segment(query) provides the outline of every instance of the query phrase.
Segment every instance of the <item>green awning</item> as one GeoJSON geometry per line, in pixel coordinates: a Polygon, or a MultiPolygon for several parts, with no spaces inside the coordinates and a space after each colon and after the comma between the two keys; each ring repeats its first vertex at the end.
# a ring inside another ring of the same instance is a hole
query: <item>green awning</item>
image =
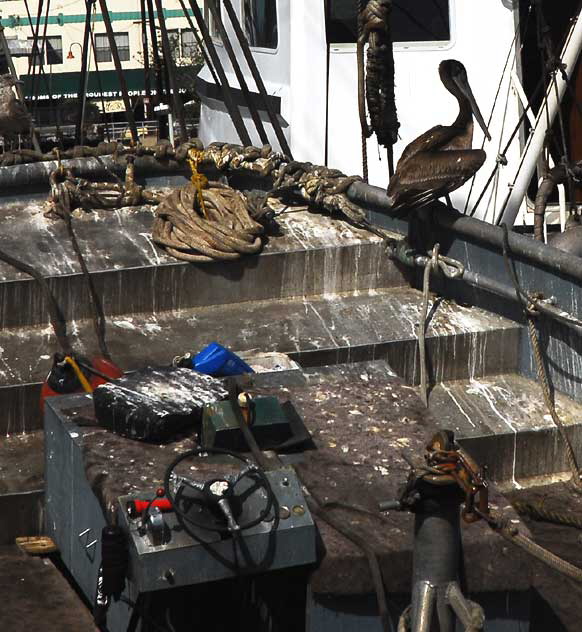
{"type": "MultiPolygon", "coordinates": [[[[80,73],[75,72],[51,74],[47,73],[36,77],[35,91],[33,85],[32,76],[26,74],[20,78],[24,81],[24,88],[25,98],[29,99],[33,97],[33,92],[37,92],[39,100],[48,100],[52,94],[52,99],[78,99],[80,73]]],[[[116,71],[100,71],[99,75],[94,71],[89,74],[87,88],[87,94],[88,98],[120,99],[122,96],[116,71]]],[[[123,71],[130,97],[145,95],[145,86],[144,71],[140,69],[131,69],[123,71]]]]}

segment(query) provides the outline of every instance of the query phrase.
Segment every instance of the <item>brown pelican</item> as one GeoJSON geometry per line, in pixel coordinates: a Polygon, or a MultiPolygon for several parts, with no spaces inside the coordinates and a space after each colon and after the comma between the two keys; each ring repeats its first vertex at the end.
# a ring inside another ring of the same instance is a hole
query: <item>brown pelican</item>
{"type": "Polygon", "coordinates": [[[10,75],[0,75],[0,135],[9,137],[13,137],[19,134],[25,134],[30,132],[31,122],[31,117],[23,104],[16,96],[13,91],[13,87],[18,82],[10,75]]]}
{"type": "Polygon", "coordinates": [[[478,171],[485,161],[486,155],[482,149],[472,149],[473,121],[474,116],[488,139],[491,138],[471,90],[464,65],[456,60],[445,60],[439,64],[439,74],[442,82],[449,92],[455,96],[459,104],[459,113],[452,125],[447,126],[437,125],[414,140],[405,148],[400,158],[395,172],[389,183],[387,192],[393,211],[408,207],[420,207],[448,194],[461,186],[478,171]]]}

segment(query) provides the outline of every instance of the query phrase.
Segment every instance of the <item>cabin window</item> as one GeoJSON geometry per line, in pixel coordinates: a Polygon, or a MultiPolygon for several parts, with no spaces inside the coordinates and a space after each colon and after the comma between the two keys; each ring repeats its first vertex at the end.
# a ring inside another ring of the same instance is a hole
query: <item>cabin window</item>
{"type": "Polygon", "coordinates": [[[278,44],[278,33],[276,0],[243,0],[243,15],[245,30],[250,46],[260,48],[276,49],[278,44]]]}
{"type": "MultiPolygon", "coordinates": [[[[112,57],[107,34],[95,34],[95,57],[97,62],[112,62],[112,57]]],[[[128,33],[115,33],[114,37],[118,52],[120,61],[127,61],[130,59],[129,38],[128,33]]]]}
{"type": "MultiPolygon", "coordinates": [[[[449,0],[392,0],[392,7],[391,22],[393,41],[397,43],[428,42],[445,42],[451,39],[450,25],[450,13],[449,0]]],[[[327,15],[327,37],[329,43],[355,43],[357,39],[358,28],[357,23],[357,3],[353,0],[329,0],[327,15]]]]}
{"type": "MultiPolygon", "coordinates": [[[[220,34],[212,13],[207,5],[205,5],[205,20],[209,31],[212,38],[220,39],[220,34]]],[[[223,22],[224,23],[222,0],[214,0],[215,5],[218,11],[223,22]]]]}

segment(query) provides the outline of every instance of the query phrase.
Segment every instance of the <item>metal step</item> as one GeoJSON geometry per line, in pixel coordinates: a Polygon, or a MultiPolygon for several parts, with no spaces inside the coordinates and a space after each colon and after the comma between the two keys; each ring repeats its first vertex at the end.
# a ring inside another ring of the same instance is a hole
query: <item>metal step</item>
{"type": "MultiPolygon", "coordinates": [[[[123,314],[152,313],[221,304],[360,291],[406,285],[405,276],[397,266],[387,258],[381,239],[371,233],[354,228],[345,222],[305,211],[296,211],[279,217],[280,235],[270,238],[261,254],[236,261],[197,265],[181,262],[162,253],[151,240],[151,230],[154,217],[151,208],[130,209],[84,213],[73,222],[78,240],[107,315],[111,317],[123,314]]],[[[34,266],[45,276],[67,320],[91,318],[92,309],[85,281],[80,272],[64,222],[44,218],[42,205],[29,203],[0,205],[0,222],[12,228],[0,235],[0,249],[34,266]]],[[[0,328],[41,325],[49,323],[46,299],[36,281],[0,261],[0,328]]]]}
{"type": "MultiPolygon", "coordinates": [[[[158,315],[136,315],[110,319],[107,331],[109,347],[114,360],[125,370],[133,370],[144,366],[169,364],[174,356],[190,351],[198,351],[214,340],[236,351],[254,350],[285,353],[304,367],[329,365],[384,358],[397,374],[410,383],[418,382],[419,369],[416,334],[422,299],[421,293],[408,287],[386,290],[337,296],[244,303],[208,307],[158,315]]],[[[521,327],[514,322],[476,308],[463,307],[447,301],[439,301],[427,330],[427,348],[434,381],[479,377],[516,370],[521,327]]],[[[30,431],[41,426],[38,404],[41,383],[50,369],[52,354],[58,348],[49,328],[27,328],[0,331],[0,406],[3,412],[0,422],[0,434],[30,431]]],[[[98,353],[91,321],[76,321],[71,325],[75,350],[90,357],[98,353]]]]}
{"type": "MultiPolygon", "coordinates": [[[[566,456],[565,446],[545,405],[539,382],[514,374],[507,374],[459,381],[438,385],[430,395],[429,406],[440,427],[454,430],[466,448],[480,464],[486,465],[490,478],[503,487],[516,488],[545,483],[569,477],[570,471],[566,456]]],[[[582,459],[582,405],[557,391],[555,397],[557,413],[563,422],[576,454],[582,459]]]]}
{"type": "Polygon", "coordinates": [[[15,546],[0,546],[0,587],[3,597],[3,604],[0,610],[0,629],[10,632],[25,632],[31,630],[57,630],[61,632],[95,632],[96,628],[89,610],[53,564],[48,558],[30,557],[22,553],[15,546]]]}

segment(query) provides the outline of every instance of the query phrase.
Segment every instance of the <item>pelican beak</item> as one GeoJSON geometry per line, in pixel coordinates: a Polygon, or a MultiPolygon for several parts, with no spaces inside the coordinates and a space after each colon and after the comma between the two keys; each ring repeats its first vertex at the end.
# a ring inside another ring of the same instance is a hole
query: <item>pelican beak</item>
{"type": "Polygon", "coordinates": [[[491,136],[477,104],[471,88],[468,82],[465,78],[455,77],[453,80],[463,94],[469,101],[473,114],[477,122],[488,140],[491,140],[491,136]]]}

